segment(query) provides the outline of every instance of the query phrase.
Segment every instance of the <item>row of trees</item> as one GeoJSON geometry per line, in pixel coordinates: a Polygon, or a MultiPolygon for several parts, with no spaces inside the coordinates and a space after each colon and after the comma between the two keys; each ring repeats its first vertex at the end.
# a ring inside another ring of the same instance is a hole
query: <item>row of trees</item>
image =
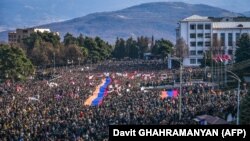
{"type": "MultiPolygon", "coordinates": [[[[177,41],[176,45],[176,49],[174,53],[173,43],[167,40],[162,39],[158,40],[154,40],[154,37],[150,38],[142,36],[137,38],[138,39],[129,38],[126,40],[118,37],[114,46],[112,46],[100,38],[99,37],[93,38],[80,35],[76,37],[69,33],[64,36],[63,42],[60,42],[60,38],[57,34],[45,32],[46,33],[36,32],[38,33],[33,33],[28,37],[23,40],[20,44],[15,44],[11,47],[20,47],[23,49],[27,56],[35,66],[49,66],[53,65],[55,60],[56,65],[65,65],[69,63],[91,62],[95,63],[101,61],[112,58],[122,59],[128,57],[134,59],[139,59],[143,58],[143,53],[150,53],[154,56],[158,58],[165,58],[169,54],[175,53],[175,56],[183,58],[183,54],[188,54],[188,50],[185,41],[181,38],[177,41]]],[[[236,52],[236,62],[239,62],[243,60],[250,59],[248,54],[250,45],[250,39],[248,34],[243,34],[239,40],[237,44],[239,47],[236,52]]],[[[212,55],[215,50],[213,48],[205,54],[202,65],[211,66],[213,61],[212,55]]],[[[219,41],[213,43],[214,48],[219,48],[219,41]]]]}
{"type": "Polygon", "coordinates": [[[98,37],[94,38],[87,37],[83,37],[83,35],[79,35],[78,37],[74,37],[72,34],[68,33],[64,36],[64,39],[62,43],[60,41],[60,37],[56,34],[44,32],[44,33],[36,32],[38,33],[33,33],[28,37],[23,40],[22,44],[19,44],[20,47],[24,49],[27,55],[36,66],[43,66],[52,65],[56,60],[56,65],[64,65],[70,63],[76,63],[85,61],[96,62],[104,60],[110,57],[112,50],[112,46],[98,37]]]}
{"type": "Polygon", "coordinates": [[[93,38],[91,37],[85,37],[81,34],[77,37],[73,36],[72,34],[68,33],[64,36],[64,39],[61,43],[60,38],[57,34],[45,32],[43,33],[37,32],[32,34],[28,37],[24,38],[22,42],[10,45],[9,50],[6,50],[9,47],[6,45],[1,45],[1,52],[5,55],[1,55],[2,59],[1,66],[1,71],[3,70],[5,72],[1,73],[1,78],[6,78],[6,73],[9,76],[13,76],[13,80],[18,77],[27,76],[24,73],[32,72],[34,69],[33,65],[41,67],[50,67],[54,65],[58,66],[63,65],[83,63],[96,63],[105,60],[113,58],[120,59],[127,57],[134,59],[142,59],[145,52],[146,53],[150,53],[158,58],[165,58],[169,54],[173,52],[173,43],[167,40],[162,39],[154,41],[154,37],[150,38],[142,36],[137,38],[138,39],[129,38],[125,40],[121,38],[117,38],[117,40],[114,46],[112,46],[100,38],[98,37],[93,38]],[[12,64],[12,67],[16,69],[17,68],[18,73],[13,72],[13,74],[7,71],[12,69],[8,66],[12,63],[4,62],[9,60],[12,62],[22,60],[22,63],[12,64]],[[30,66],[31,71],[22,71],[27,68],[22,68],[22,66],[30,66]],[[18,51],[24,54],[20,54],[12,49],[18,49],[18,51]],[[15,58],[10,56],[5,54],[11,54],[17,57],[15,58]],[[5,53],[7,51],[10,53],[5,53]],[[25,65],[27,63],[30,65],[25,65]]]}
{"type": "Polygon", "coordinates": [[[100,38],[98,37],[93,38],[89,37],[85,37],[81,34],[77,37],[73,36],[72,34],[68,33],[64,36],[63,42],[60,42],[60,38],[58,35],[51,33],[32,33],[29,37],[25,38],[20,46],[24,49],[27,55],[36,66],[52,65],[55,58],[56,58],[56,65],[65,65],[65,63],[69,63],[88,62],[96,63],[104,60],[113,58],[120,59],[127,57],[134,59],[139,59],[143,58],[143,53],[151,53],[159,58],[165,58],[168,54],[173,52],[173,43],[167,40],[162,39],[154,41],[154,37],[150,38],[142,36],[137,38],[136,40],[131,37],[126,40],[118,37],[114,46],[112,46],[100,38]]]}
{"type": "Polygon", "coordinates": [[[167,55],[173,52],[173,44],[171,41],[162,39],[154,41],[154,40],[153,36],[151,39],[147,37],[141,36],[142,37],[138,37],[136,40],[131,37],[126,40],[125,40],[121,38],[117,38],[115,45],[115,47],[113,53],[113,57],[116,58],[121,59],[127,57],[135,59],[142,59],[145,52],[146,53],[151,53],[153,56],[164,59],[167,55]]]}

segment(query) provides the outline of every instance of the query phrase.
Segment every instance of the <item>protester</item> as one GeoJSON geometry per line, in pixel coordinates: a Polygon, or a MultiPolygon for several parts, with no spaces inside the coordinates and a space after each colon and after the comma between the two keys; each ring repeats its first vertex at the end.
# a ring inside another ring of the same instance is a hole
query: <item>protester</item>
{"type": "MultiPolygon", "coordinates": [[[[80,68],[57,68],[57,77],[49,77],[53,80],[29,80],[25,83],[8,81],[0,85],[0,140],[6,141],[19,140],[65,140],[80,141],[87,140],[92,141],[108,139],[108,131],[109,125],[119,124],[120,125],[134,124],[138,125],[143,124],[168,124],[172,125],[181,124],[197,124],[192,120],[196,115],[207,114],[217,116],[224,118],[230,113],[235,113],[237,99],[233,91],[214,92],[211,87],[203,83],[184,85],[182,95],[182,119],[179,121],[179,101],[178,97],[173,98],[169,97],[162,99],[160,95],[163,89],[156,86],[172,85],[174,88],[174,81],[178,82],[179,74],[179,70],[168,70],[165,63],[158,61],[145,61],[137,60],[135,61],[109,61],[80,68]],[[112,81],[109,87],[108,94],[104,99],[101,105],[97,106],[88,106],[83,104],[93,93],[101,82],[108,74],[112,81]],[[145,89],[151,87],[153,89],[145,89]]],[[[192,73],[185,69],[183,75],[184,82],[187,83],[193,78],[203,78],[203,73],[201,69],[193,69],[192,73]]],[[[49,72],[53,72],[53,70],[45,70],[49,72]]],[[[175,89],[179,90],[177,86],[175,89]]]]}

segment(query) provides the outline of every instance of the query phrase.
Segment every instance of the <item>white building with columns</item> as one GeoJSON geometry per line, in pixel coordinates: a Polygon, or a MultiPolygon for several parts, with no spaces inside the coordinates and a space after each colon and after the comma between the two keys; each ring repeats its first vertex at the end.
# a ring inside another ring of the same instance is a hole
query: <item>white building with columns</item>
{"type": "Polygon", "coordinates": [[[233,56],[237,48],[236,43],[237,39],[239,38],[241,34],[246,33],[250,34],[250,17],[226,17],[220,18],[210,17],[206,17],[194,15],[181,20],[178,24],[176,31],[177,39],[182,37],[185,41],[189,49],[189,57],[184,58],[183,63],[184,66],[199,66],[203,58],[205,52],[211,48],[213,41],[217,39],[220,43],[223,50],[223,54],[227,54],[233,56]]]}

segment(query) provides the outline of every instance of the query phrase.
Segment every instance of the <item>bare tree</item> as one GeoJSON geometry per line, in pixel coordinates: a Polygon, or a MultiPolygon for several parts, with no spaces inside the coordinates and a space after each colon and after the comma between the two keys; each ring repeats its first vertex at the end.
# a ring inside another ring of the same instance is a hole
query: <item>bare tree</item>
{"type": "Polygon", "coordinates": [[[183,58],[188,56],[189,54],[189,50],[187,44],[186,44],[184,39],[182,37],[178,39],[177,40],[175,47],[175,56],[179,58],[182,58],[183,60],[183,58]]]}
{"type": "Polygon", "coordinates": [[[214,38],[212,43],[212,47],[211,47],[213,55],[221,54],[223,50],[221,43],[221,42],[218,38],[214,38]]]}

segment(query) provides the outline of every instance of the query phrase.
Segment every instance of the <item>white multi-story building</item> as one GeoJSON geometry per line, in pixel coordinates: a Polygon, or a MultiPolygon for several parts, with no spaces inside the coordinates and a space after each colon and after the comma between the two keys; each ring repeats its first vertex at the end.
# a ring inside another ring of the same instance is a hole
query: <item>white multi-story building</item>
{"type": "Polygon", "coordinates": [[[181,37],[184,39],[189,49],[189,57],[184,58],[183,63],[184,66],[199,66],[203,58],[205,52],[210,49],[213,44],[215,40],[220,42],[220,45],[223,50],[223,54],[227,54],[233,56],[237,47],[236,42],[240,35],[244,33],[250,33],[250,18],[244,17],[226,17],[220,18],[210,17],[206,17],[194,15],[179,21],[177,29],[177,39],[181,37]]]}

